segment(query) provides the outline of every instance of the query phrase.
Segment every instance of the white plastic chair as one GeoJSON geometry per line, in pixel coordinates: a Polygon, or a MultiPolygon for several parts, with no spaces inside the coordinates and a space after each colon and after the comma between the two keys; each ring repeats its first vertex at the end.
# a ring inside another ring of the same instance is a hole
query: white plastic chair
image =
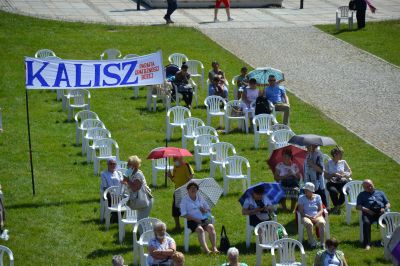
{"type": "Polygon", "coordinates": [[[168,110],[166,116],[166,136],[167,140],[170,140],[173,132],[173,128],[176,127],[182,127],[184,124],[184,119],[188,117],[191,117],[191,113],[189,109],[185,107],[181,106],[176,106],[169,109],[168,110]],[[171,123],[171,114],[172,113],[173,120],[171,123]]]}
{"type": "Polygon", "coordinates": [[[169,54],[168,61],[172,64],[174,64],[180,67],[182,66],[183,62],[185,62],[189,61],[188,57],[185,55],[181,53],[174,53],[170,55],[169,54]]]}
{"type": "Polygon", "coordinates": [[[115,158],[118,162],[119,158],[119,147],[116,141],[112,139],[108,138],[102,138],[104,139],[99,139],[95,140],[92,146],[93,157],[94,165],[94,174],[99,176],[100,172],[100,163],[102,160],[106,160],[111,158],[115,158]],[[115,150],[115,152],[113,152],[113,151],[113,146],[115,150]],[[97,153],[98,150],[98,155],[97,153]]]}
{"type": "Polygon", "coordinates": [[[204,122],[201,119],[193,117],[189,117],[184,119],[184,125],[181,126],[182,130],[182,148],[186,148],[187,146],[187,139],[193,139],[196,137],[195,133],[195,129],[200,126],[205,126],[204,122]]]}
{"type": "MultiPolygon", "coordinates": [[[[254,228],[251,224],[250,226],[250,219],[249,215],[246,215],[246,248],[249,248],[250,246],[251,238],[254,232],[255,226],[254,228]]],[[[273,219],[274,222],[277,222],[277,215],[274,214],[273,219]]],[[[276,212],[276,206],[274,206],[276,212]]]]}
{"type": "Polygon", "coordinates": [[[271,135],[269,142],[269,153],[272,154],[273,150],[284,147],[289,145],[289,143],[288,142],[291,137],[295,135],[295,134],[293,131],[289,130],[279,130],[272,132],[271,135]]]}
{"type": "MultiPolygon", "coordinates": [[[[304,224],[302,223],[302,219],[301,215],[299,211],[296,211],[297,214],[298,238],[299,241],[302,242],[304,238],[304,224]]],[[[328,212],[325,208],[323,214],[325,221],[325,239],[329,239],[330,237],[330,232],[329,217],[328,212]]]]}
{"type": "Polygon", "coordinates": [[[238,121],[239,125],[239,129],[240,128],[247,133],[248,133],[249,124],[246,114],[245,116],[245,111],[243,110],[243,106],[244,106],[242,102],[238,100],[232,100],[234,101],[229,101],[225,106],[225,134],[229,133],[230,129],[230,120],[237,121],[238,121]],[[242,114],[239,116],[234,116],[235,109],[237,110],[241,110],[242,114]]]}
{"type": "Polygon", "coordinates": [[[127,169],[127,161],[117,161],[117,170],[121,172],[122,173],[124,173],[127,169]]]}
{"type": "MultiPolygon", "coordinates": [[[[79,130],[81,134],[81,135],[82,142],[86,134],[86,131],[92,128],[98,127],[105,128],[105,126],[103,122],[99,120],[97,115],[95,116],[94,114],[86,113],[82,113],[82,115],[78,117],[75,117],[76,122],[77,126],[77,134],[78,134],[78,130],[79,130]],[[85,118],[87,117],[94,117],[92,118],[85,118]]],[[[76,144],[78,145],[79,144],[79,140],[78,135],[77,136],[78,143],[76,144]]]]}
{"type": "MultiPolygon", "coordinates": [[[[284,226],[279,223],[275,221],[266,221],[258,224],[254,229],[254,233],[256,237],[256,265],[261,265],[262,255],[264,249],[271,249],[274,242],[279,240],[278,231],[279,227],[283,233],[283,238],[286,238],[288,235],[284,226]],[[261,237],[262,242],[259,241],[261,237]]],[[[250,243],[250,236],[249,238],[249,242],[246,238],[246,246],[249,247],[250,243]]]]}
{"type": "Polygon", "coordinates": [[[205,88],[205,79],[204,68],[203,63],[197,60],[188,60],[187,59],[186,64],[188,67],[188,73],[190,73],[192,79],[193,78],[199,78],[199,79],[201,82],[202,87],[205,88]]]}
{"type": "Polygon", "coordinates": [[[46,49],[40,49],[42,50],[38,50],[35,54],[35,58],[43,58],[43,59],[50,56],[56,56],[56,55],[52,50],[46,49]]]}
{"type": "Polygon", "coordinates": [[[75,90],[70,90],[67,96],[68,119],[68,121],[70,121],[73,115],[73,113],[75,109],[79,109],[90,110],[90,100],[91,96],[89,91],[87,90],[82,89],[79,89],[75,90]]]}
{"type": "Polygon", "coordinates": [[[132,225],[132,230],[134,229],[133,228],[137,222],[137,214],[136,210],[132,210],[127,204],[129,197],[126,197],[119,202],[117,211],[118,213],[119,234],[119,242],[122,243],[124,239],[125,235],[125,226],[128,225],[132,225]],[[123,210],[125,210],[125,215],[123,214],[123,210]]]}
{"type": "Polygon", "coordinates": [[[259,114],[254,117],[252,121],[254,133],[254,137],[255,147],[257,150],[259,146],[260,135],[264,135],[269,136],[272,132],[271,126],[275,123],[275,119],[273,115],[269,114],[259,114]]]}
{"type": "MultiPolygon", "coordinates": [[[[191,229],[187,226],[187,220],[188,219],[184,218],[184,251],[187,252],[189,251],[190,234],[192,233],[191,229]]],[[[211,222],[213,225],[215,220],[214,216],[211,216],[211,222]]]]}
{"type": "Polygon", "coordinates": [[[153,108],[154,113],[157,109],[157,102],[160,98],[161,99],[163,104],[166,109],[169,109],[171,105],[171,96],[169,92],[168,87],[172,88],[172,86],[165,83],[165,84],[161,85],[147,86],[147,108],[150,112],[153,108]]]}
{"type": "MultiPolygon", "coordinates": [[[[146,232],[149,231],[153,232],[153,225],[158,222],[162,221],[156,218],[148,217],[140,220],[134,225],[133,232],[133,247],[134,265],[137,265],[138,259],[139,257],[140,259],[140,248],[138,242],[138,231],[141,235],[142,234],[146,232]]],[[[140,240],[140,235],[139,238],[140,240]]]]}
{"type": "Polygon", "coordinates": [[[197,171],[200,171],[202,168],[202,157],[209,156],[211,155],[210,150],[212,144],[220,142],[219,141],[218,137],[213,135],[205,134],[207,135],[200,135],[195,138],[194,143],[194,153],[196,168],[197,171]]]}
{"type": "Polygon", "coordinates": [[[111,133],[107,129],[100,127],[94,127],[96,128],[91,128],[87,130],[82,142],[82,155],[86,154],[87,156],[87,162],[89,163],[91,162],[93,158],[93,154],[92,153],[94,149],[93,148],[90,142],[93,144],[94,141],[98,139],[109,138],[111,138],[111,133]]]}
{"type": "Polygon", "coordinates": [[[111,60],[121,58],[122,54],[121,53],[118,49],[110,48],[111,49],[107,49],[100,55],[100,59],[103,60],[111,60]]]}
{"type": "Polygon", "coordinates": [[[343,186],[342,190],[345,196],[346,216],[346,222],[349,226],[351,222],[352,208],[356,208],[357,197],[363,190],[362,183],[364,182],[360,181],[350,181],[343,186]]]}
{"type": "Polygon", "coordinates": [[[224,142],[219,142],[211,145],[210,150],[211,157],[210,160],[210,177],[214,177],[215,175],[216,168],[218,165],[222,173],[222,166],[228,156],[235,155],[236,155],[236,150],[234,146],[230,143],[224,142]]]}
{"type": "MultiPolygon", "coordinates": [[[[157,186],[157,175],[159,171],[162,171],[164,173],[167,166],[167,171],[173,171],[173,165],[172,167],[169,163],[169,160],[166,158],[161,158],[159,159],[152,159],[152,186],[155,187],[157,186]]],[[[161,148],[165,148],[163,147],[158,147],[152,150],[153,151],[161,148]]]]}
{"type": "Polygon", "coordinates": [[[224,196],[228,194],[229,188],[229,181],[234,180],[242,180],[243,182],[243,191],[244,191],[251,185],[250,166],[249,161],[245,158],[241,156],[234,155],[234,156],[228,156],[222,166],[223,168],[224,191],[224,193],[223,191],[224,196]],[[243,172],[243,167],[247,168],[247,172],[246,170],[244,174],[243,172]]]}
{"type": "MultiPolygon", "coordinates": [[[[108,230],[110,225],[110,220],[112,211],[113,212],[118,212],[118,206],[123,197],[121,193],[121,187],[119,186],[111,186],[105,190],[103,194],[103,198],[105,206],[105,210],[104,214],[106,222],[106,230],[108,230]],[[108,206],[108,202],[107,195],[108,193],[110,196],[111,202],[110,206],[108,206]]],[[[126,210],[123,206],[120,211],[124,211],[126,210]]]]}
{"type": "MultiPolygon", "coordinates": [[[[282,239],[278,240],[273,243],[271,249],[272,262],[272,266],[306,266],[306,260],[304,248],[302,244],[298,241],[293,239],[287,238],[282,239]],[[296,262],[296,246],[300,250],[301,262],[296,262]],[[276,257],[275,253],[279,253],[279,263],[276,262],[276,257]]],[[[256,265],[259,266],[261,265],[256,265]]]]}
{"type": "Polygon", "coordinates": [[[341,19],[348,20],[349,28],[351,30],[353,26],[353,11],[348,9],[350,8],[347,6],[340,6],[336,11],[336,29],[339,30],[340,28],[340,23],[341,19]]]}
{"type": "Polygon", "coordinates": [[[387,254],[387,250],[386,246],[387,246],[392,235],[397,228],[400,227],[400,213],[398,212],[387,212],[385,213],[379,217],[378,223],[380,228],[382,238],[382,242],[384,246],[385,253],[384,254],[385,258],[389,260],[390,258],[390,254],[387,254]]]}
{"type": "Polygon", "coordinates": [[[214,96],[208,96],[204,101],[204,103],[207,109],[207,125],[211,127],[211,118],[214,116],[220,117],[220,125],[222,128],[223,123],[222,120],[225,114],[225,110],[226,102],[222,97],[213,95],[214,96]]]}
{"type": "Polygon", "coordinates": [[[195,127],[194,133],[195,137],[199,136],[200,135],[207,135],[205,134],[213,135],[217,137],[218,137],[218,134],[216,129],[210,126],[200,126],[196,128],[195,127]]]}
{"type": "Polygon", "coordinates": [[[9,265],[12,266],[14,265],[14,258],[13,253],[8,247],[1,245],[0,246],[0,266],[5,265],[3,261],[4,255],[4,253],[7,253],[9,258],[9,265]]]}

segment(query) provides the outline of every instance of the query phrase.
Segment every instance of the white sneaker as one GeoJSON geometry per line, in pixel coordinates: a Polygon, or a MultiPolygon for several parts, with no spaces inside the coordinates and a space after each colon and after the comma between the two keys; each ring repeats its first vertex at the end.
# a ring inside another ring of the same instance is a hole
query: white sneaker
{"type": "Polygon", "coordinates": [[[216,23],[221,22],[216,18],[214,18],[214,23],[216,23]]]}
{"type": "Polygon", "coordinates": [[[228,21],[234,21],[234,20],[231,16],[230,18],[229,16],[228,21]]]}

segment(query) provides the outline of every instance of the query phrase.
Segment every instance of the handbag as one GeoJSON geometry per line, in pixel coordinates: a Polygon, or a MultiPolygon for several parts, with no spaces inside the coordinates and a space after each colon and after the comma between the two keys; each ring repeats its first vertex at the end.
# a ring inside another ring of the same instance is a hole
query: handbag
{"type": "Polygon", "coordinates": [[[226,230],[223,224],[221,231],[220,244],[220,251],[224,252],[225,254],[230,247],[230,242],[228,237],[226,233],[226,230]]]}
{"type": "Polygon", "coordinates": [[[143,184],[142,186],[136,193],[131,191],[128,203],[129,207],[134,210],[140,209],[148,207],[150,202],[147,194],[145,190],[143,184]]]}

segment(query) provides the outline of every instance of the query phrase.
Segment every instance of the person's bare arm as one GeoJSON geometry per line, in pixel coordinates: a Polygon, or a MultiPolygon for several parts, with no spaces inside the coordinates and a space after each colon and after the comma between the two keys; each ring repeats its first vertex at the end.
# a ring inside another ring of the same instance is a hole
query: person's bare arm
{"type": "Polygon", "coordinates": [[[286,93],[285,94],[285,101],[287,105],[290,105],[289,100],[289,99],[286,93]]]}

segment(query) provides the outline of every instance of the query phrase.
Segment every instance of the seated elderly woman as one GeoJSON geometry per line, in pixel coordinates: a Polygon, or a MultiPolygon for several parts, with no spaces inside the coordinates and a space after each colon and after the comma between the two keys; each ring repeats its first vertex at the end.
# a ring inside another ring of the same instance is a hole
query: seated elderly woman
{"type": "Polygon", "coordinates": [[[327,188],[334,206],[334,208],[330,211],[334,214],[340,214],[340,208],[343,204],[345,200],[345,196],[342,190],[343,187],[349,180],[351,178],[352,172],[346,161],[342,159],[343,154],[344,150],[340,147],[335,147],[331,152],[332,159],[328,161],[325,171],[325,177],[328,181],[327,184],[327,188]]]}
{"type": "Polygon", "coordinates": [[[233,247],[232,247],[228,249],[227,253],[228,261],[227,263],[224,263],[220,266],[248,266],[246,265],[248,264],[239,262],[239,251],[237,248],[233,247]]]}
{"type": "Polygon", "coordinates": [[[335,238],[330,238],[332,239],[327,239],[325,243],[326,247],[326,249],[325,250],[321,250],[317,252],[314,263],[314,266],[348,266],[348,265],[343,252],[339,250],[337,250],[339,243],[335,238]]]}
{"type": "Polygon", "coordinates": [[[157,265],[157,266],[161,265],[166,266],[179,265],[183,265],[184,259],[181,253],[178,257],[176,250],[176,245],[174,240],[170,237],[166,235],[166,224],[162,222],[158,222],[154,224],[153,229],[155,237],[149,241],[148,250],[149,256],[147,257],[147,261],[148,265],[157,265]]]}
{"type": "Polygon", "coordinates": [[[254,227],[260,223],[266,221],[271,220],[273,213],[274,207],[270,203],[265,192],[264,187],[260,186],[256,186],[253,190],[251,197],[247,197],[244,202],[242,208],[242,215],[249,215],[250,225],[254,227]]]}
{"type": "Polygon", "coordinates": [[[203,251],[209,254],[213,252],[218,254],[219,252],[216,246],[216,235],[214,227],[210,220],[211,213],[210,212],[210,208],[206,201],[199,195],[197,193],[199,186],[194,182],[190,182],[187,186],[188,193],[182,200],[180,204],[181,215],[187,219],[187,226],[190,228],[192,232],[197,232],[199,241],[203,251]],[[212,246],[212,250],[210,251],[207,245],[205,237],[205,232],[208,232],[210,241],[212,246]]]}
{"type": "Polygon", "coordinates": [[[317,194],[314,194],[315,190],[314,184],[308,181],[303,187],[305,195],[300,196],[298,202],[298,210],[303,220],[301,221],[306,229],[308,237],[308,242],[311,248],[316,248],[317,244],[312,231],[315,225],[319,230],[320,242],[323,248],[324,244],[325,220],[323,216],[323,210],[321,197],[317,194]]]}

